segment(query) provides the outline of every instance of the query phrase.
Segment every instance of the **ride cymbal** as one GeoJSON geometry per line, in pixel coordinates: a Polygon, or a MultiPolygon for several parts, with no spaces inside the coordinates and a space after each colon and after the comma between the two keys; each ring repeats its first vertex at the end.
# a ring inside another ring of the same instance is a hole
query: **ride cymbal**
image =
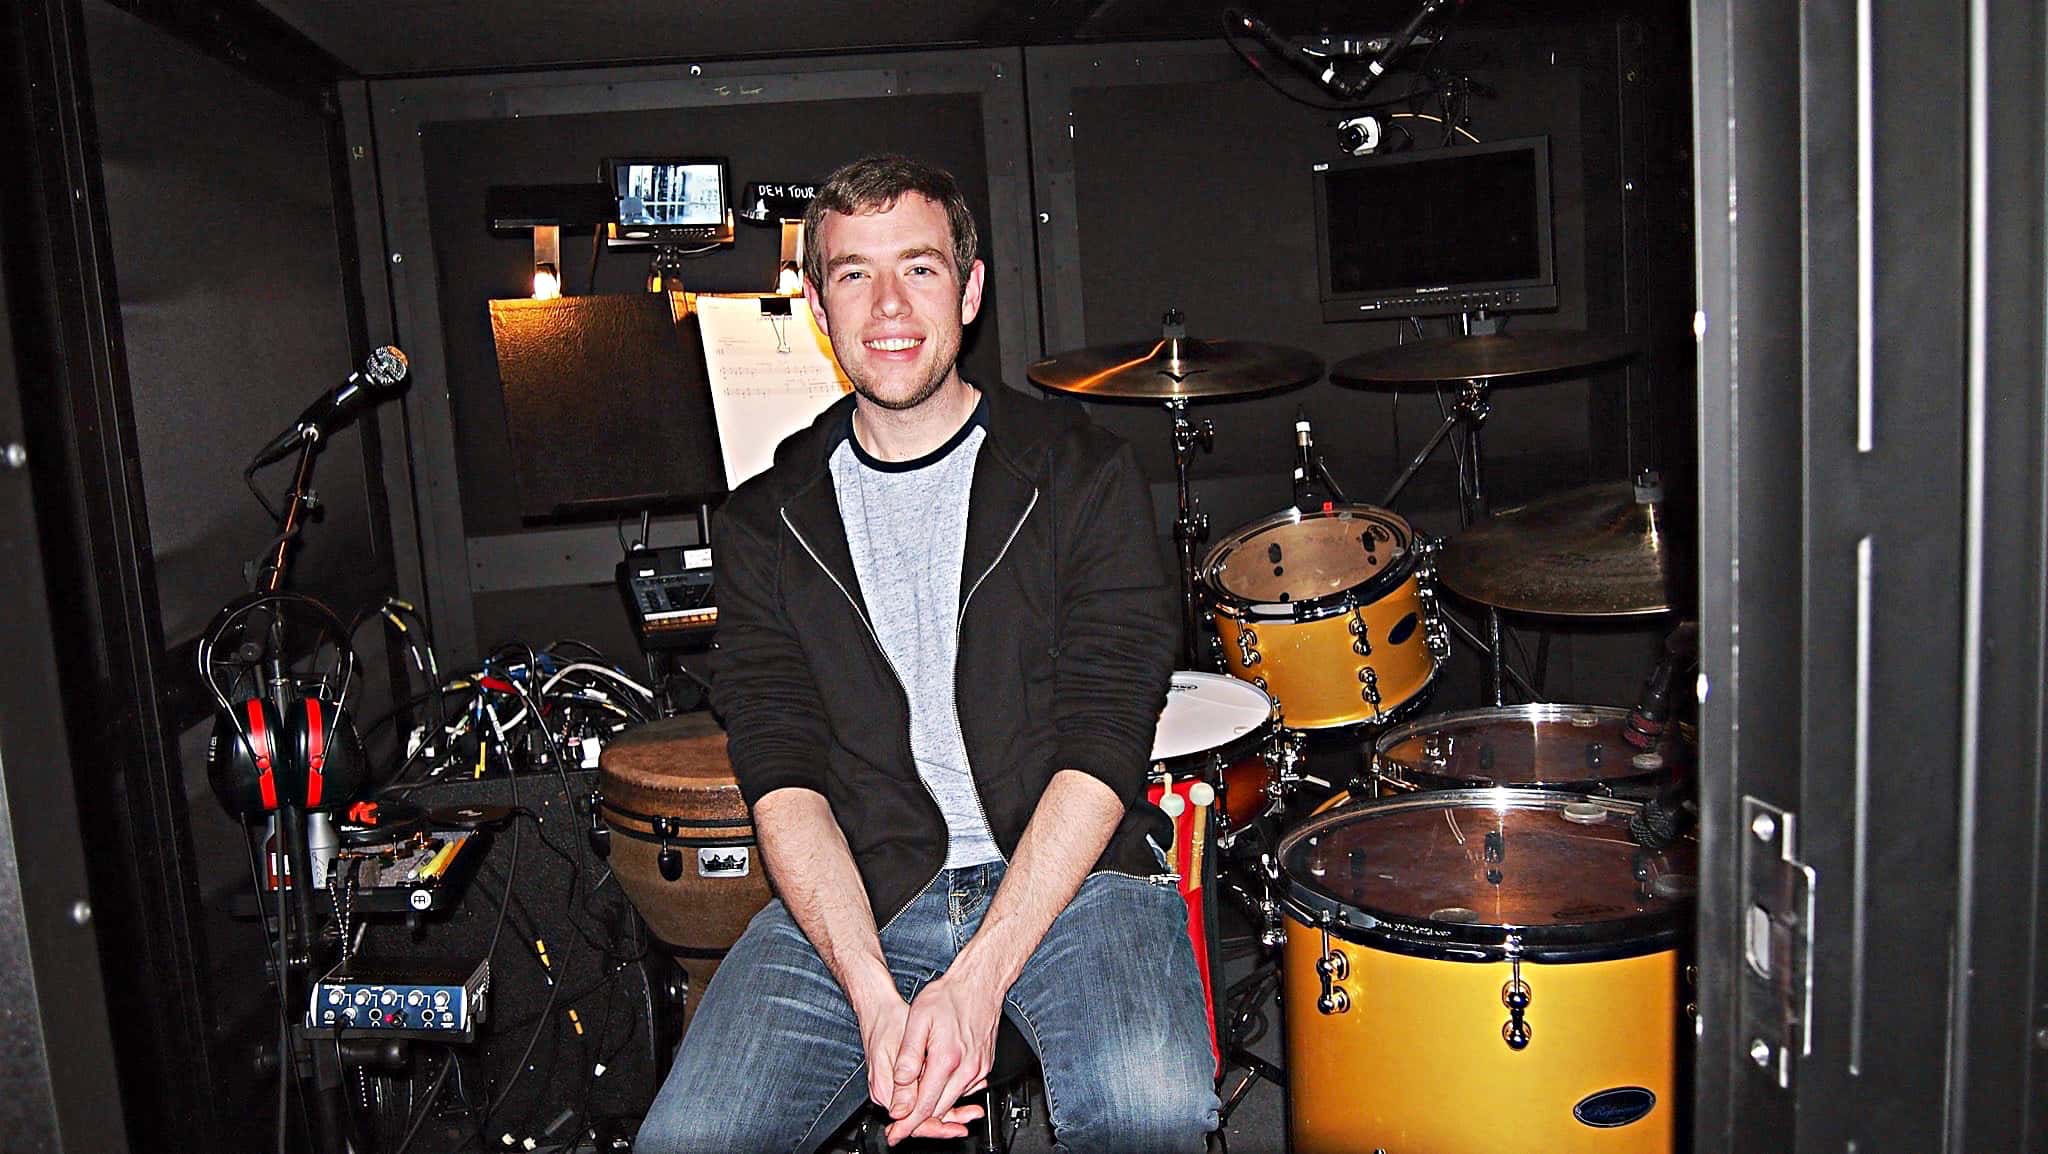
{"type": "Polygon", "coordinates": [[[1557,616],[1618,617],[1662,613],[1672,607],[1668,570],[1670,547],[1663,533],[1660,491],[1623,482],[1597,485],[1556,494],[1501,511],[1449,540],[1438,553],[1437,574],[1445,586],[1473,601],[1510,611],[1557,616]]]}
{"type": "Polygon", "coordinates": [[[1485,379],[1492,380],[1559,372],[1599,364],[1633,354],[1633,345],[1627,337],[1574,330],[1532,330],[1524,332],[1432,339],[1360,353],[1339,362],[1331,369],[1331,381],[1344,385],[1394,384],[1485,379]]]}
{"type": "Polygon", "coordinates": [[[1305,384],[1322,376],[1325,361],[1311,353],[1293,348],[1248,341],[1164,337],[1154,340],[1084,348],[1060,354],[1027,366],[1027,377],[1042,388],[1087,399],[1161,400],[1247,396],[1305,384]]]}

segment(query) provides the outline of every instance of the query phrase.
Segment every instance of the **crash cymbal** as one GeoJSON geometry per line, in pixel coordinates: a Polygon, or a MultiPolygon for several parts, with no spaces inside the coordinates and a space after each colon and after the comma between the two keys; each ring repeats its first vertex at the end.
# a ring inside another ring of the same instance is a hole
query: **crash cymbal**
{"type": "Polygon", "coordinates": [[[1369,351],[1344,359],[1331,370],[1331,381],[1344,385],[1392,384],[1483,379],[1493,380],[1560,372],[1607,362],[1630,355],[1634,350],[1628,337],[1571,330],[1532,330],[1523,332],[1433,339],[1369,351]]]}
{"type": "Polygon", "coordinates": [[[1325,369],[1322,358],[1300,349],[1248,341],[1163,338],[1154,340],[1085,348],[1053,356],[1027,366],[1028,379],[1043,388],[1087,399],[1161,400],[1248,396],[1304,384],[1319,378],[1325,369]]]}
{"type": "Polygon", "coordinates": [[[1659,613],[1671,608],[1668,574],[1670,547],[1663,533],[1661,491],[1625,483],[1611,483],[1567,491],[1499,512],[1449,540],[1438,553],[1437,573],[1444,585],[1471,600],[1511,611],[1560,616],[1617,617],[1659,613]]]}

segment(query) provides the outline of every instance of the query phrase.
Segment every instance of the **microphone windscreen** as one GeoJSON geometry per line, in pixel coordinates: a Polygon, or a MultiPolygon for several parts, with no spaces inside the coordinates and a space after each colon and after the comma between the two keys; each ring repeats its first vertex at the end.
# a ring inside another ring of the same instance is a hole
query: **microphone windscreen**
{"type": "Polygon", "coordinates": [[[371,354],[366,365],[366,376],[375,385],[386,387],[396,384],[406,376],[409,369],[409,360],[401,350],[394,346],[381,346],[371,354]]]}

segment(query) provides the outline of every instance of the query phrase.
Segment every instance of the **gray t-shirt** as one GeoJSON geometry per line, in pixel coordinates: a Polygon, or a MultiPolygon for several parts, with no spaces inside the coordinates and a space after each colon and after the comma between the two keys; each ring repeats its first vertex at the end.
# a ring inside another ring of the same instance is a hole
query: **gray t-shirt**
{"type": "Polygon", "coordinates": [[[963,558],[972,475],[984,437],[985,400],[961,431],[933,453],[907,462],[883,462],[862,451],[850,431],[831,456],[830,467],[857,579],[877,637],[909,700],[910,744],[918,772],[938,802],[948,827],[949,845],[944,868],[961,868],[1001,858],[975,791],[956,707],[955,682],[963,558]]]}

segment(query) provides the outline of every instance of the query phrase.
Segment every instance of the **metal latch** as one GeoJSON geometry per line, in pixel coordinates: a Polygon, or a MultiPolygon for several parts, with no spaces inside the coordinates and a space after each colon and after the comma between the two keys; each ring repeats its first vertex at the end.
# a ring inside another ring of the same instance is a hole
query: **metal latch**
{"type": "Polygon", "coordinates": [[[1797,858],[1796,815],[1745,795],[1742,810],[1743,827],[1741,863],[1742,936],[1746,975],[1740,986],[1741,1023],[1750,1059],[1760,1068],[1773,1072],[1780,1088],[1791,1089],[1793,1061],[1811,1055],[1815,870],[1797,858]]]}

